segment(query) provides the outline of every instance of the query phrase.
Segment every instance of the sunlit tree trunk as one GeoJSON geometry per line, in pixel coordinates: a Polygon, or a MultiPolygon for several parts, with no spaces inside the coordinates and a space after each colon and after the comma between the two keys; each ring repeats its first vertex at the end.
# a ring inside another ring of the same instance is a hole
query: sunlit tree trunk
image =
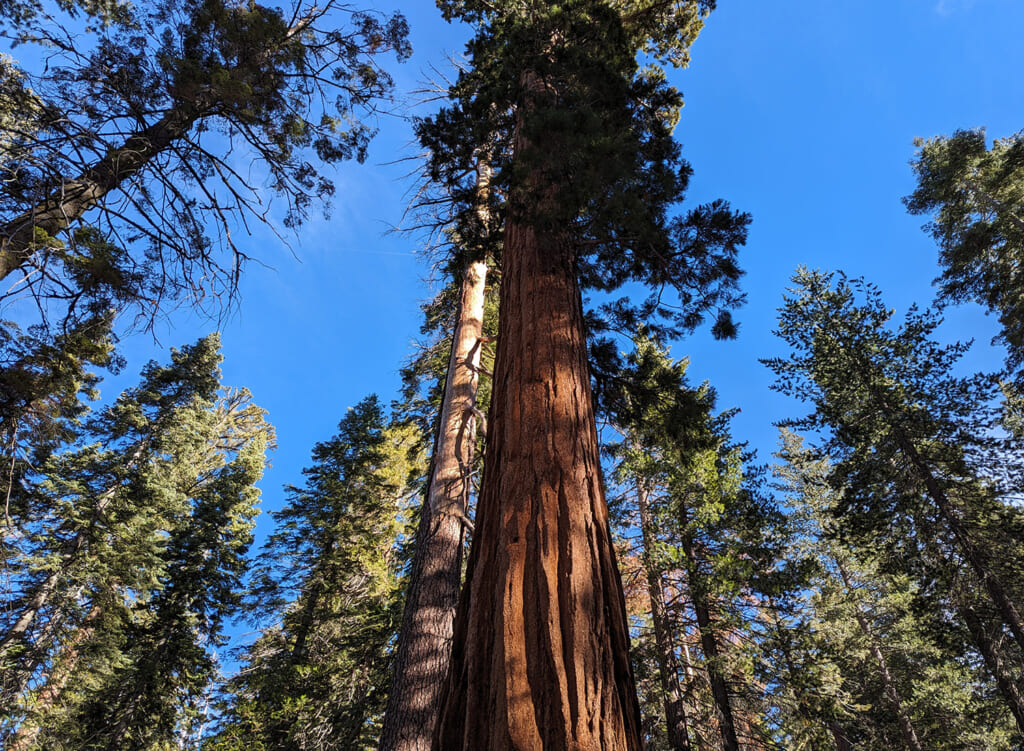
{"type": "Polygon", "coordinates": [[[395,658],[393,682],[384,719],[380,745],[381,751],[429,751],[439,708],[440,695],[448,667],[461,572],[463,526],[469,494],[476,436],[475,410],[479,376],[487,268],[484,261],[469,263],[462,279],[459,304],[427,494],[421,513],[401,628],[395,658]]]}
{"type": "Polygon", "coordinates": [[[522,129],[533,102],[549,96],[539,76],[526,72],[522,79],[528,105],[518,110],[512,160],[521,164],[524,149],[530,149],[530,177],[510,200],[503,247],[498,343],[483,481],[465,588],[460,599],[451,662],[432,748],[444,751],[479,749],[640,751],[640,714],[628,653],[629,642],[625,603],[615,558],[603,489],[587,358],[587,342],[575,264],[575,248],[565,226],[544,218],[558,201],[559,154],[542,142],[531,148],[522,129]]]}

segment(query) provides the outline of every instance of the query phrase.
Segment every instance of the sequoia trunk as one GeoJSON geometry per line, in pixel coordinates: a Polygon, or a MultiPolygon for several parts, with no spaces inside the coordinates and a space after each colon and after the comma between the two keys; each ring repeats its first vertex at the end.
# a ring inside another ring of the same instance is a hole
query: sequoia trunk
{"type": "Polygon", "coordinates": [[[422,508],[404,613],[395,657],[394,678],[384,719],[380,745],[381,751],[428,751],[437,717],[442,687],[447,672],[461,575],[463,519],[465,515],[476,438],[475,415],[485,296],[486,262],[473,262],[465,270],[434,453],[426,502],[422,508]]]}
{"type": "MultiPolygon", "coordinates": [[[[629,640],[624,598],[613,549],[601,475],[587,359],[587,343],[575,265],[575,248],[564,224],[549,219],[560,186],[547,182],[562,158],[548,142],[532,148],[522,130],[529,103],[519,110],[512,160],[531,163],[532,175],[512,198],[504,233],[498,343],[484,473],[466,582],[459,604],[450,668],[433,745],[435,750],[638,751],[642,748],[639,708],[628,653],[629,640]]],[[[528,96],[545,97],[539,77],[527,74],[522,78],[528,96]]]]}

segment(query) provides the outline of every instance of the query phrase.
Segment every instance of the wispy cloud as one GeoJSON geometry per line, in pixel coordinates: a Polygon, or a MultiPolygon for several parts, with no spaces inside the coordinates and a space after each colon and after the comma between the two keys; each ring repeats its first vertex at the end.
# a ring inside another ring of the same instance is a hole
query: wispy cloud
{"type": "Polygon", "coordinates": [[[942,16],[949,16],[960,11],[966,11],[975,4],[977,0],[938,0],[934,7],[934,12],[942,16]]]}

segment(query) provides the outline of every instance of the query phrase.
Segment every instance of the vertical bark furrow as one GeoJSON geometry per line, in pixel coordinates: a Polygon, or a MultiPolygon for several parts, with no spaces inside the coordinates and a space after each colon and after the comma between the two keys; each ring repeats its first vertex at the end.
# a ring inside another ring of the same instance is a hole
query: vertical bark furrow
{"type": "Polygon", "coordinates": [[[628,658],[628,629],[605,505],[598,479],[597,437],[591,407],[581,300],[575,281],[571,245],[555,231],[545,235],[511,218],[506,227],[499,339],[486,466],[467,581],[460,612],[445,705],[435,739],[436,749],[640,749],[639,716],[628,658]]]}

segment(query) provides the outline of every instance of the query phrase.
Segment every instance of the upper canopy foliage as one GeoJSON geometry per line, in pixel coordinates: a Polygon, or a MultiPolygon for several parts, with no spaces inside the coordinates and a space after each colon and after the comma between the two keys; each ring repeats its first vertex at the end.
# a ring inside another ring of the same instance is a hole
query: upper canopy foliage
{"type": "Polygon", "coordinates": [[[940,260],[943,270],[939,279],[942,297],[953,302],[977,301],[998,314],[1003,328],[1001,337],[1008,346],[1010,366],[1018,367],[1024,364],[1024,280],[1020,271],[1024,256],[1024,132],[994,142],[989,149],[984,129],[958,131],[952,136],[917,141],[918,153],[912,164],[918,180],[917,190],[904,200],[911,213],[932,215],[933,219],[926,227],[941,246],[940,260]]]}
{"type": "Polygon", "coordinates": [[[494,170],[486,230],[501,227],[505,216],[568,233],[577,251],[577,266],[582,286],[608,292],[636,280],[653,291],[640,306],[621,302],[603,308],[605,323],[632,332],[638,319],[655,317],[656,333],[677,334],[693,329],[709,314],[716,315],[715,334],[726,337],[736,334],[728,310],[742,302],[736,253],[745,240],[749,218],[720,200],[679,215],[674,208],[683,198],[691,171],[671,134],[683,102],[680,93],[667,83],[664,70],[656,65],[640,67],[636,57],[647,50],[660,59],[682,65],[710,5],[696,2],[639,4],[589,0],[562,3],[439,3],[444,13],[479,23],[479,32],[467,47],[470,64],[449,91],[450,104],[436,115],[418,122],[417,133],[428,150],[428,178],[444,185],[453,199],[458,235],[467,239],[487,235],[481,249],[499,255],[501,232],[482,232],[473,168],[482,153],[494,170]],[[678,292],[679,305],[670,305],[661,299],[666,286],[678,292]]]}
{"type": "Polygon", "coordinates": [[[212,293],[233,293],[246,252],[232,241],[232,232],[272,216],[264,194],[267,187],[284,199],[283,224],[293,226],[304,220],[315,203],[329,200],[335,187],[319,165],[351,158],[363,160],[373,127],[360,120],[391,87],[391,78],[376,64],[378,54],[391,50],[401,59],[410,54],[404,17],[354,11],[333,1],[322,5],[297,4],[289,13],[263,5],[222,0],[175,0],[166,3],[118,6],[112,21],[88,26],[88,34],[72,35],[73,19],[36,15],[29,4],[3,6],[8,18],[23,19],[18,38],[41,46],[49,58],[45,69],[27,72],[5,66],[1,117],[16,124],[4,137],[0,194],[0,277],[17,272],[23,278],[8,295],[32,294],[47,301],[72,298],[90,281],[81,279],[83,268],[99,283],[92,290],[120,309],[133,302],[144,316],[152,317],[161,304],[187,297],[198,303],[212,293]],[[84,242],[75,231],[86,220],[96,227],[105,244],[84,242]],[[240,169],[239,155],[256,160],[256,170],[240,169]]]}

